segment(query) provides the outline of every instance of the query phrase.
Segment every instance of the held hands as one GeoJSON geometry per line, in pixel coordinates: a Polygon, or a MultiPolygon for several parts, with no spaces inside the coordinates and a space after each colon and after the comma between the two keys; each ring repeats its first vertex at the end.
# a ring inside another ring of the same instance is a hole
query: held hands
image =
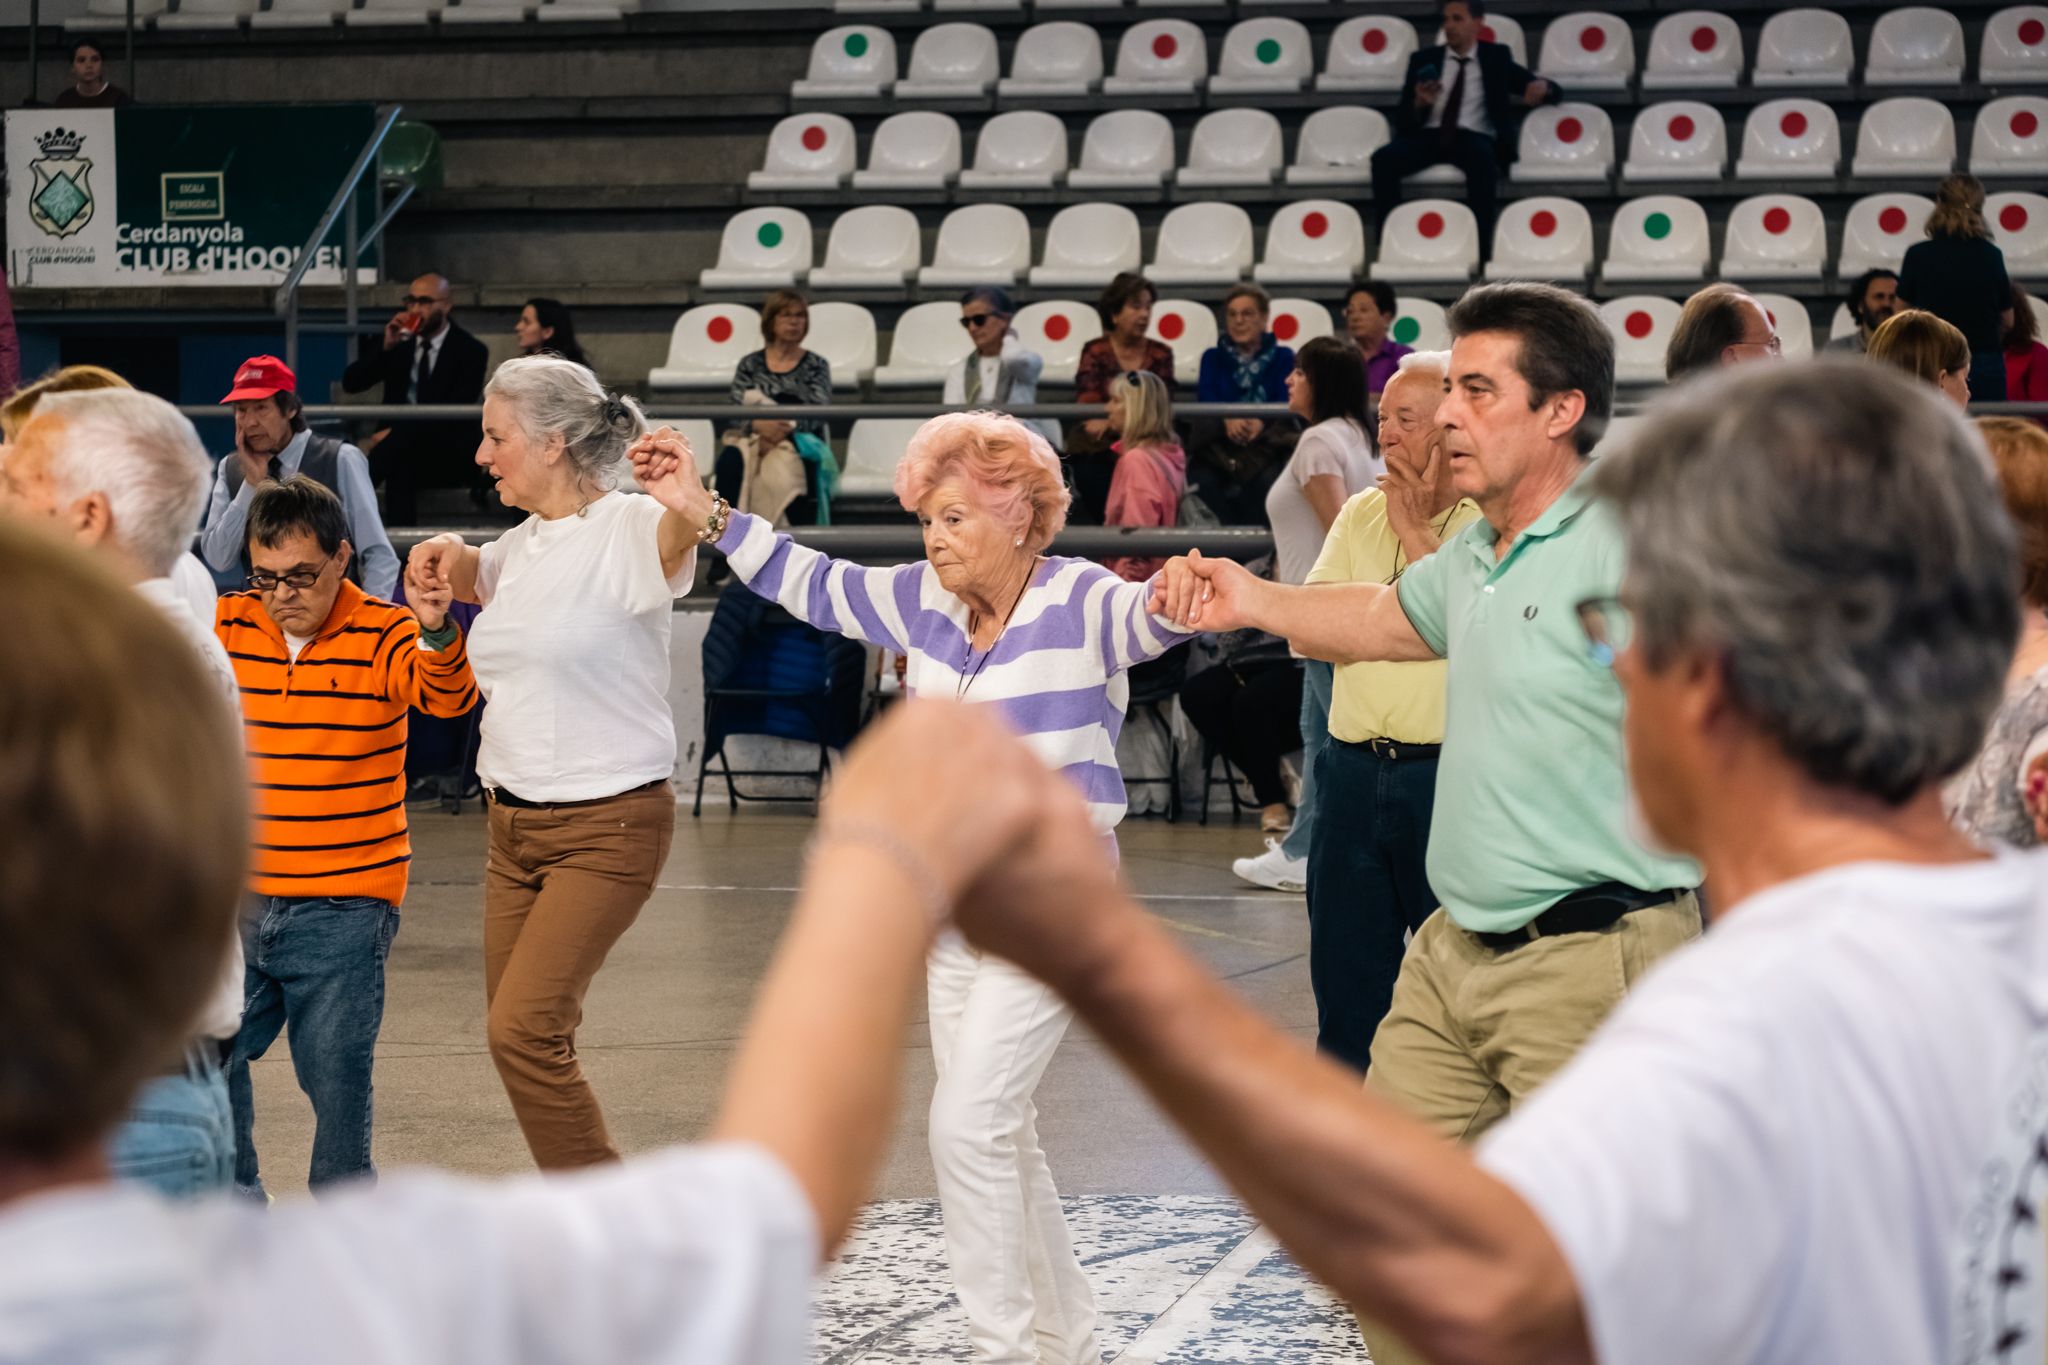
{"type": "Polygon", "coordinates": [[[1251,626],[1248,598],[1257,581],[1242,565],[1226,558],[1208,558],[1195,549],[1186,556],[1170,558],[1157,576],[1149,610],[1185,629],[1219,632],[1251,626]]]}
{"type": "Polygon", "coordinates": [[[445,617],[446,603],[452,599],[452,573],[466,545],[459,533],[447,532],[416,544],[408,556],[404,578],[408,601],[418,605],[423,596],[443,593],[439,609],[445,617]]]}
{"type": "Polygon", "coordinates": [[[672,427],[664,426],[638,437],[625,452],[641,488],[663,506],[686,520],[694,528],[707,524],[714,506],[714,496],[704,487],[689,441],[672,427]]]}
{"type": "Polygon", "coordinates": [[[453,599],[453,587],[445,584],[441,586],[414,585],[409,567],[407,577],[407,600],[424,631],[436,631],[446,624],[449,609],[453,599]]]}

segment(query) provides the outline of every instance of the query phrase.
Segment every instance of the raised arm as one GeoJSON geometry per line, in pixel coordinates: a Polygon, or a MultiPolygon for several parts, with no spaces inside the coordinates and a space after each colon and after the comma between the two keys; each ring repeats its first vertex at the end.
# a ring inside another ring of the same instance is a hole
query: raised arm
{"type": "Polygon", "coordinates": [[[377,645],[375,660],[379,691],[385,697],[438,717],[453,717],[467,713],[479,699],[459,626],[447,616],[453,591],[448,587],[409,586],[413,615],[398,618],[377,645]]]}
{"type": "Polygon", "coordinates": [[[1258,578],[1232,560],[1205,557],[1198,551],[1170,560],[1157,577],[1151,608],[1182,628],[1211,632],[1254,627],[1284,637],[1305,656],[1335,663],[1367,661],[1423,661],[1439,657],[1409,620],[1393,588],[1373,583],[1285,585],[1258,578]]]}
{"type": "Polygon", "coordinates": [[[446,532],[416,544],[409,555],[406,572],[408,595],[423,589],[448,589],[454,600],[477,605],[477,583],[480,559],[480,549],[466,545],[460,533],[446,532]]]}
{"type": "Polygon", "coordinates": [[[1099,631],[1106,654],[1113,659],[1115,668],[1122,671],[1159,657],[1197,632],[1180,626],[1152,609],[1158,590],[1158,575],[1136,582],[1125,581],[1106,569],[1090,590],[1097,595],[1091,605],[1091,624],[1099,631]]]}

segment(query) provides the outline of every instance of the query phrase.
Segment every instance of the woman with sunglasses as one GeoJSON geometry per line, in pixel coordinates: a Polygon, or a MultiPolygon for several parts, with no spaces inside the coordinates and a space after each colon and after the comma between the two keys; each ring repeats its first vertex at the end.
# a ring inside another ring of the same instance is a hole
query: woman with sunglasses
{"type": "MultiPolygon", "coordinates": [[[[1015,310],[1007,291],[999,286],[985,285],[970,289],[960,297],[961,322],[973,349],[950,369],[945,380],[942,400],[947,406],[1006,409],[1038,402],[1037,387],[1044,365],[1042,356],[1026,348],[1010,326],[1015,310]]],[[[1027,422],[1041,432],[1056,450],[1061,446],[1061,430],[1058,421],[1027,422]]]]}

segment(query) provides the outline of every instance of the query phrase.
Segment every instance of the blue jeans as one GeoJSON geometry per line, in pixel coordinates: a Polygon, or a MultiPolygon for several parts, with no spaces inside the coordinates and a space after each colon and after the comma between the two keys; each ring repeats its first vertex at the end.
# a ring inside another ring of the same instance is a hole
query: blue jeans
{"type": "Polygon", "coordinates": [[[244,1194],[263,1195],[255,1142],[249,1062],[262,1057],[281,1030],[286,1030],[298,1085],[311,1102],[317,1122],[308,1180],[314,1191],[339,1181],[375,1177],[371,1155],[373,1059],[384,1007],[385,963],[401,917],[396,906],[379,899],[253,897],[242,927],[246,966],[245,1011],[227,1072],[236,1136],[235,1184],[244,1194]]]}
{"type": "Polygon", "coordinates": [[[1299,724],[1302,747],[1302,780],[1299,802],[1292,827],[1282,844],[1282,850],[1290,858],[1307,859],[1311,854],[1313,832],[1317,816],[1316,793],[1316,771],[1318,756],[1329,740],[1328,718],[1333,686],[1333,666],[1329,662],[1305,659],[1299,724]]]}
{"type": "Polygon", "coordinates": [[[1426,859],[1438,765],[1436,757],[1395,760],[1379,757],[1366,745],[1329,740],[1318,759],[1318,800],[1325,805],[1323,837],[1313,841],[1305,884],[1311,931],[1309,956],[1312,986],[1317,1004],[1319,1050],[1363,1072],[1368,1066],[1373,1036],[1390,1007],[1409,929],[1418,929],[1439,904],[1427,881],[1426,859]]]}
{"type": "Polygon", "coordinates": [[[116,1129],[109,1142],[109,1165],[117,1178],[150,1186],[168,1197],[185,1198],[228,1188],[233,1184],[235,1163],[234,1134],[226,1081],[216,1058],[216,1043],[206,1038],[189,1049],[181,1072],[152,1079],[143,1086],[122,1125],[116,1129]]]}

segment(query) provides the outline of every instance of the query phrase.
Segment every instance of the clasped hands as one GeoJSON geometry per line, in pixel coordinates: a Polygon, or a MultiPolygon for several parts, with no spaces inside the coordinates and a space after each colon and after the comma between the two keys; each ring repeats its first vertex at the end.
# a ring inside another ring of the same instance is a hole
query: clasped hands
{"type": "Polygon", "coordinates": [[[714,495],[704,486],[690,441],[674,428],[665,425],[638,437],[625,453],[640,488],[665,507],[683,517],[693,529],[702,527],[709,519],[715,503],[714,495]]]}

